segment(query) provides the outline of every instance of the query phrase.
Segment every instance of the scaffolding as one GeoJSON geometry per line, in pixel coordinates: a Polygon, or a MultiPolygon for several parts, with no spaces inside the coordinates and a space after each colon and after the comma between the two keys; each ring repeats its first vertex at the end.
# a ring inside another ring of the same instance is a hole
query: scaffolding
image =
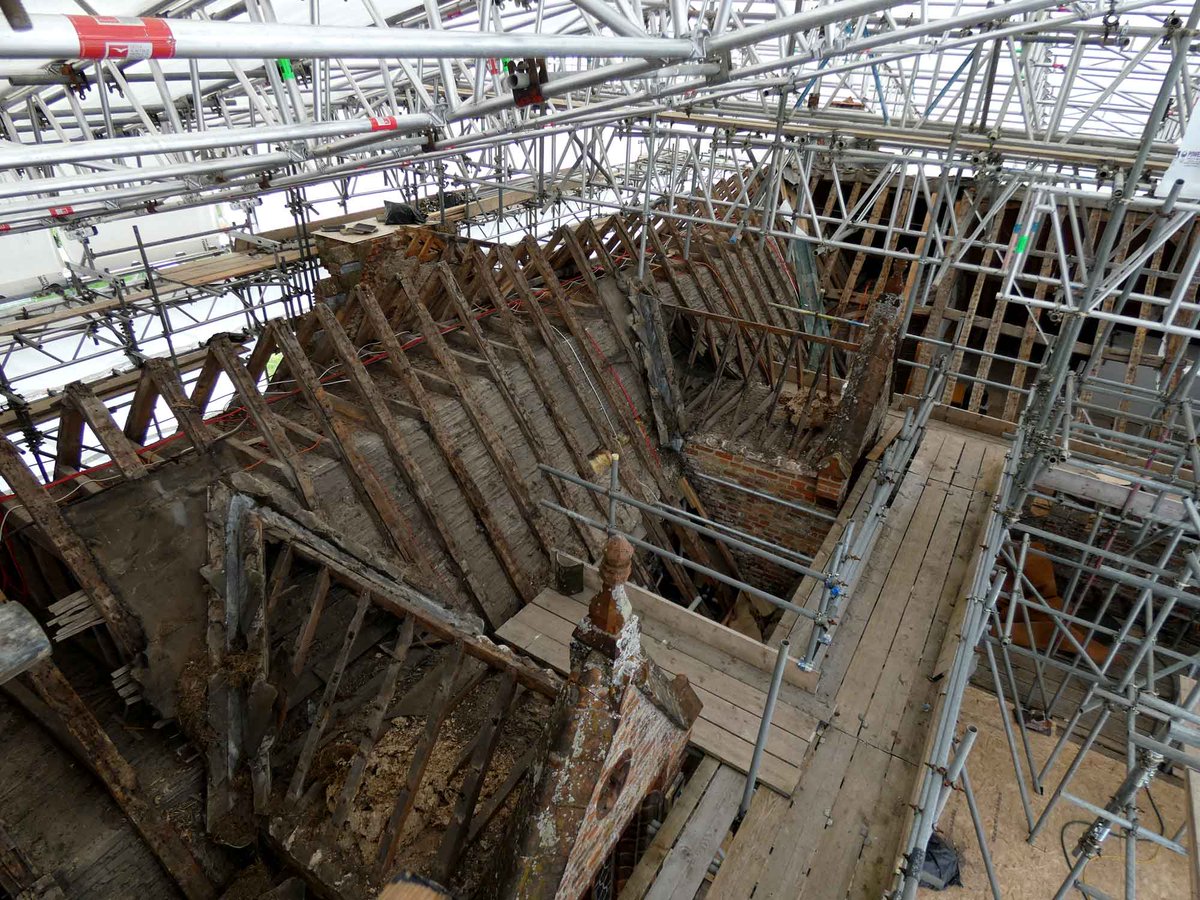
{"type": "MultiPolygon", "coordinates": [[[[1062,6],[1051,0],[896,5],[886,0],[838,0],[782,16],[776,3],[568,0],[525,7],[432,0],[398,13],[376,0],[334,16],[317,1],[286,11],[267,0],[148,2],[138,18],[111,24],[89,16],[33,15],[33,32],[0,31],[0,58],[64,61],[12,75],[0,102],[0,233],[71,228],[284,192],[295,221],[287,235],[225,234],[261,251],[255,272],[182,284],[175,266],[150,264],[139,234],[140,268],[110,273],[90,254],[57,298],[25,298],[0,321],[0,380],[5,428],[46,483],[55,480],[51,398],[33,397],[29,385],[65,373],[136,367],[159,355],[196,380],[210,356],[200,346],[219,331],[260,334],[269,318],[306,311],[322,272],[311,253],[307,189],[332,187],[345,213],[348,199],[393,193],[446,210],[448,193],[463,194],[465,226],[544,234],[598,214],[642,219],[637,271],[672,254],[689,260],[696,236],[778,245],[799,276],[796,305],[811,335],[847,340],[887,274],[903,276],[903,394],[911,409],[900,439],[879,468],[867,516],[846,529],[827,571],[751,542],[827,588],[799,663],[817,667],[895,487],[934,408],[955,408],[1012,440],[957,633],[958,649],[944,683],[895,896],[915,895],[925,847],[952,790],[962,789],[974,810],[969,778],[972,723],[960,721],[962,694],[973,679],[995,693],[1031,840],[1058,804],[1075,803],[1092,821],[1057,896],[1085,887],[1086,866],[1116,829],[1126,836],[1127,896],[1135,896],[1137,841],[1183,853],[1181,838],[1139,825],[1138,793],[1165,767],[1199,765],[1195,687],[1200,457],[1197,429],[1197,198],[1165,180],[1193,111],[1197,86],[1189,58],[1199,15],[1140,0],[1062,6]],[[1104,808],[1071,792],[1073,775],[1102,748],[1124,756],[1128,776],[1104,808]],[[1051,761],[1036,761],[1026,738],[1035,718],[1062,723],[1051,761]],[[1066,580],[1056,597],[1028,576],[1033,560],[1049,561],[1066,580]],[[671,226],[668,248],[646,247],[652,222],[671,226]],[[829,259],[852,254],[844,282],[834,285],[829,259]],[[1066,776],[1051,782],[1052,763],[1070,756],[1066,776]]],[[[684,514],[683,521],[739,542],[743,537],[684,514]]],[[[124,379],[110,394],[132,404],[135,379],[124,379]]]]}

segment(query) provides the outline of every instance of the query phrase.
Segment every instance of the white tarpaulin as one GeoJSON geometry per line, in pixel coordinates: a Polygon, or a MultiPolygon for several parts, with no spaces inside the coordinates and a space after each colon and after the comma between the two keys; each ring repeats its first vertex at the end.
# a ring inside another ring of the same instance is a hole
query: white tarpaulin
{"type": "Polygon", "coordinates": [[[1180,197],[1192,199],[1200,199],[1200,115],[1192,115],[1175,158],[1158,184],[1154,195],[1161,197],[1166,196],[1173,184],[1181,178],[1184,182],[1180,197]]]}

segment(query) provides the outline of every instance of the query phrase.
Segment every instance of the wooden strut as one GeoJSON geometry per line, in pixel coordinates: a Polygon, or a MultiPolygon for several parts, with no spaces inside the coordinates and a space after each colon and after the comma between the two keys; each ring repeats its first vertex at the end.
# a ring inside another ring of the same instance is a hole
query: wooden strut
{"type": "Polygon", "coordinates": [[[186,394],[179,376],[170,362],[161,358],[151,358],[145,362],[144,367],[147,375],[179,424],[180,428],[195,448],[200,451],[207,449],[215,438],[213,430],[204,421],[200,411],[186,394]]]}
{"type": "Polygon", "coordinates": [[[303,796],[306,779],[324,732],[332,718],[332,708],[354,644],[357,638],[370,603],[370,592],[364,589],[359,595],[354,615],[344,635],[341,647],[318,704],[313,723],[308,731],[287,792],[287,799],[294,804],[303,796]]]}
{"type": "Polygon", "coordinates": [[[442,726],[452,710],[449,701],[455,679],[462,664],[463,646],[457,641],[444,665],[443,673],[436,694],[431,702],[425,729],[415,748],[404,785],[396,799],[393,810],[382,836],[376,859],[377,874],[386,874],[393,865],[405,824],[415,804],[417,793],[442,726]]]}
{"type": "MultiPolygon", "coordinates": [[[[559,313],[572,336],[582,352],[593,379],[604,390],[609,406],[621,421],[624,429],[644,470],[651,474],[659,486],[661,496],[670,496],[670,490],[657,460],[645,445],[645,435],[625,403],[624,398],[618,395],[605,368],[564,295],[556,275],[532,237],[527,237],[523,243],[528,257],[543,279],[559,313]]],[[[699,593],[686,570],[669,559],[664,559],[664,566],[684,597],[693,598],[699,593]]],[[[647,514],[643,521],[652,539],[662,547],[669,547],[670,543],[660,524],[647,514]]],[[[645,503],[647,498],[640,485],[623,475],[623,485],[645,503]]],[[[608,434],[615,446],[616,435],[611,428],[601,427],[597,434],[608,434]]],[[[538,303],[534,301],[530,305],[531,311],[537,309],[535,316],[545,317],[538,303]]],[[[681,534],[682,539],[695,536],[685,530],[681,534]]],[[[705,554],[698,552],[696,558],[702,558],[705,554]]],[[[584,399],[584,407],[592,405],[584,399]]]]}
{"type": "Polygon", "coordinates": [[[25,464],[17,447],[6,438],[0,437],[0,473],[32,520],[45,535],[107,625],[120,654],[125,661],[131,660],[145,643],[139,623],[126,611],[109,585],[91,551],[62,515],[57,505],[41,484],[37,482],[25,464]]]}
{"type": "Polygon", "coordinates": [[[380,535],[392,545],[402,560],[423,570],[430,584],[436,584],[437,576],[429,559],[416,539],[412,523],[400,508],[391,491],[383,482],[358,447],[351,427],[339,416],[296,338],[281,321],[275,321],[270,329],[289,364],[290,371],[325,432],[344,461],[351,484],[365,509],[374,514],[372,518],[380,535]]]}
{"type": "Polygon", "coordinates": [[[451,430],[429,394],[391,328],[372,291],[360,285],[357,289],[359,300],[383,348],[389,369],[406,387],[411,398],[420,410],[436,445],[472,509],[478,522],[490,539],[488,543],[516,592],[528,604],[537,594],[516,558],[506,533],[464,460],[451,430]]]}
{"type": "Polygon", "coordinates": [[[138,455],[136,446],[118,427],[107,407],[87,386],[80,382],[74,382],[66,386],[63,395],[64,402],[74,407],[81,415],[112,459],[115,468],[127,479],[133,480],[146,476],[146,467],[138,455]]]}
{"type": "Polygon", "coordinates": [[[123,432],[130,442],[137,446],[144,444],[158,398],[158,389],[144,363],[141,376],[137,382],[130,403],[123,432]]]}
{"type": "MultiPolygon", "coordinates": [[[[524,329],[501,292],[490,266],[480,255],[476,255],[478,279],[491,300],[501,322],[507,330],[528,375],[542,399],[554,425],[575,466],[577,474],[585,478],[591,478],[594,474],[574,430],[570,425],[560,399],[547,380],[526,337],[524,329]]],[[[600,545],[599,539],[592,536],[589,530],[576,523],[584,546],[596,553],[600,545]]],[[[606,508],[595,492],[583,491],[591,498],[598,511],[606,514],[606,508]]]]}
{"type": "Polygon", "coordinates": [[[527,487],[520,477],[518,467],[493,420],[477,397],[473,385],[469,383],[427,308],[417,300],[407,283],[406,289],[426,345],[455,389],[457,397],[499,473],[521,516],[540,545],[548,560],[552,555],[554,543],[553,535],[545,526],[541,512],[533,503],[527,487]]]}
{"type": "Polygon", "coordinates": [[[395,645],[389,654],[390,659],[377,692],[368,709],[367,721],[334,810],[332,823],[336,829],[344,825],[364,775],[368,758],[382,732],[386,712],[391,703],[400,673],[412,644],[414,631],[413,618],[407,615],[402,622],[395,645]]]}
{"type": "MultiPolygon", "coordinates": [[[[544,442],[532,422],[541,416],[534,416],[518,398],[515,387],[496,352],[484,334],[478,321],[472,315],[468,304],[454,277],[444,263],[438,263],[438,272],[447,293],[451,307],[462,323],[465,331],[486,362],[492,379],[539,465],[551,465],[555,464],[544,442]]],[[[543,472],[541,476],[561,503],[569,506],[571,502],[560,479],[555,478],[543,472]]],[[[582,547],[589,547],[587,532],[576,522],[575,528],[582,547]]]]}
{"type": "Polygon", "coordinates": [[[482,661],[493,668],[514,673],[522,685],[547,697],[557,696],[559,683],[556,677],[497,644],[481,632],[478,620],[438,604],[413,587],[368,549],[330,533],[321,521],[295,505],[289,495],[261,479],[234,475],[235,484],[254,495],[264,497],[272,505],[258,507],[256,512],[275,541],[294,544],[294,552],[316,566],[328,567],[331,577],[355,591],[370,589],[374,604],[398,617],[412,616],[417,624],[436,639],[462,642],[466,654],[482,661]]]}
{"type": "Polygon", "coordinates": [[[434,878],[442,883],[448,883],[465,847],[472,818],[501,733],[504,719],[517,690],[516,680],[510,673],[503,678],[470,758],[470,764],[449,822],[443,836],[434,869],[434,878]]]}
{"type": "Polygon", "coordinates": [[[440,503],[420,468],[406,438],[388,408],[387,400],[370,376],[341,325],[327,307],[317,305],[315,311],[326,336],[341,361],[343,370],[363,402],[371,424],[381,437],[394,466],[420,505],[427,521],[440,540],[448,558],[457,571],[475,608],[487,621],[490,617],[485,602],[488,593],[469,565],[466,555],[442,512],[440,503]]]}
{"type": "Polygon", "coordinates": [[[259,392],[255,381],[237,356],[227,337],[219,336],[210,344],[210,348],[220,367],[230,379],[242,405],[253,420],[275,458],[283,464],[291,482],[307,508],[317,509],[318,505],[314,486],[298,454],[279,421],[259,392]]]}

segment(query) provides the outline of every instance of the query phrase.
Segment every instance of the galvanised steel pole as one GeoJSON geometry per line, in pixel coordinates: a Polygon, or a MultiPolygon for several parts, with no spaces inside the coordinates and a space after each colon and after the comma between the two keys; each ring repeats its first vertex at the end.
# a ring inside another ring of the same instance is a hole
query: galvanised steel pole
{"type": "MultiPolygon", "coordinates": [[[[699,55],[692,40],[680,38],[449,31],[398,27],[384,29],[266,22],[230,22],[177,18],[138,18],[120,19],[83,15],[32,15],[33,29],[20,35],[7,29],[0,31],[0,57],[12,59],[164,59],[260,59],[266,47],[274,57],[313,59],[444,59],[508,57],[513,58],[617,58],[688,59],[699,55]]],[[[821,9],[836,10],[843,5],[881,9],[892,4],[879,0],[854,0],[821,9]]],[[[801,30],[812,25],[782,20],[773,23],[801,30]]],[[[767,38],[756,34],[745,34],[746,44],[767,38]]]]}

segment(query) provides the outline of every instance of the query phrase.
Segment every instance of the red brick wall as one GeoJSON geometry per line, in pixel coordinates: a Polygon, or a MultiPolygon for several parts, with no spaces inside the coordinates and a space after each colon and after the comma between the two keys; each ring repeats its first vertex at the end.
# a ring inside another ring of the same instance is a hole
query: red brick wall
{"type": "MultiPolygon", "coordinates": [[[[830,526],[829,521],[697,477],[691,481],[712,519],[810,556],[817,552],[830,526]]],[[[685,450],[689,468],[792,502],[813,506],[826,506],[818,497],[818,476],[807,472],[798,463],[788,460],[778,462],[754,456],[751,451],[690,441],[685,450]]],[[[757,587],[785,597],[798,581],[797,574],[775,564],[734,548],[733,553],[747,581],[757,587]]]]}

